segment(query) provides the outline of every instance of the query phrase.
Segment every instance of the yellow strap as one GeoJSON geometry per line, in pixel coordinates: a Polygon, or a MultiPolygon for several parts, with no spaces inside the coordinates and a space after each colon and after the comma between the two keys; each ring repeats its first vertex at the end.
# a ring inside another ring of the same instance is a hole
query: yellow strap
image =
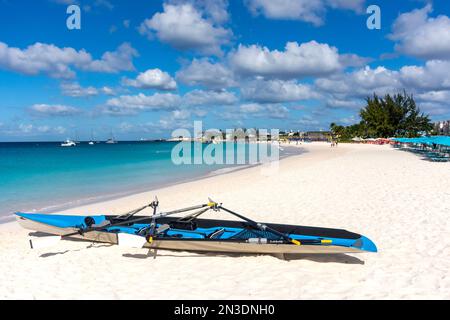
{"type": "Polygon", "coordinates": [[[149,237],[148,242],[151,244],[153,241],[153,237],[149,237]]]}
{"type": "Polygon", "coordinates": [[[210,207],[214,207],[218,204],[214,202],[213,202],[209,202],[207,205],[210,207]]]}
{"type": "Polygon", "coordinates": [[[332,242],[332,240],[321,240],[321,243],[324,244],[331,244],[332,242]]]}
{"type": "Polygon", "coordinates": [[[297,240],[293,239],[292,238],[291,242],[296,245],[301,245],[301,242],[297,240]]]}

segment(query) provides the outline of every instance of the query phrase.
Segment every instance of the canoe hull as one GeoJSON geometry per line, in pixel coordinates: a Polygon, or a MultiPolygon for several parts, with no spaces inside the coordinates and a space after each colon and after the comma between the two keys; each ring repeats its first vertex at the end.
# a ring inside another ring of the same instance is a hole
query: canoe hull
{"type": "MultiPolygon", "coordinates": [[[[244,241],[216,240],[178,239],[164,239],[162,240],[156,240],[151,243],[146,243],[144,247],[150,249],[173,250],[182,251],[205,252],[232,253],[265,254],[331,254],[354,253],[360,253],[366,251],[355,247],[348,247],[332,245],[300,245],[300,246],[289,244],[267,243],[263,244],[243,242],[244,241]]],[[[63,228],[58,227],[17,216],[17,220],[23,228],[37,232],[54,235],[63,235],[77,231],[78,229],[69,227],[63,228]]],[[[96,231],[80,235],[71,236],[70,238],[103,243],[118,244],[117,234],[109,232],[100,231],[96,231]]]]}

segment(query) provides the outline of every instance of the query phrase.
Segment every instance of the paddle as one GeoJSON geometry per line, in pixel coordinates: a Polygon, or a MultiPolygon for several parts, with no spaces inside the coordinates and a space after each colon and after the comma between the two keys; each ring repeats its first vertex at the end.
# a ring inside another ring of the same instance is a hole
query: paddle
{"type": "MultiPolygon", "coordinates": [[[[284,239],[287,243],[291,243],[296,245],[307,244],[318,244],[322,243],[324,244],[329,242],[325,240],[306,239],[301,242],[288,236],[288,235],[278,231],[264,224],[259,223],[237,213],[226,208],[210,199],[207,206],[216,211],[223,210],[247,222],[251,225],[258,229],[263,231],[267,231],[280,237],[284,239]]],[[[118,244],[121,246],[125,246],[129,247],[140,248],[144,246],[146,242],[144,237],[136,235],[126,234],[118,234],[118,244]]],[[[153,241],[152,237],[149,238],[153,241]]]]}
{"type": "Polygon", "coordinates": [[[301,242],[290,237],[286,234],[285,234],[267,226],[267,225],[254,221],[235,212],[223,207],[222,205],[217,204],[217,209],[220,209],[225,211],[249,223],[253,226],[257,228],[262,231],[267,231],[271,233],[281,237],[286,241],[289,243],[292,243],[296,245],[301,245],[301,242]]]}
{"type": "MultiPolygon", "coordinates": [[[[149,216],[141,217],[140,218],[124,220],[116,223],[103,225],[104,226],[91,227],[84,229],[80,229],[75,232],[59,236],[50,236],[32,239],[30,239],[30,245],[32,249],[36,249],[43,248],[55,245],[61,240],[75,235],[82,235],[88,233],[97,231],[101,231],[108,228],[141,222],[149,219],[149,216]]],[[[151,218],[155,220],[160,218],[179,213],[183,212],[188,211],[204,208],[211,204],[204,204],[200,205],[171,211],[164,213],[154,214],[151,218]]],[[[120,245],[120,238],[124,244],[132,241],[133,235],[129,234],[130,237],[124,236],[123,237],[124,233],[118,233],[118,240],[120,245]]],[[[152,205],[148,205],[141,208],[142,210],[152,205]]],[[[145,237],[137,236],[133,236],[136,237],[143,238],[145,244],[145,237]]]]}

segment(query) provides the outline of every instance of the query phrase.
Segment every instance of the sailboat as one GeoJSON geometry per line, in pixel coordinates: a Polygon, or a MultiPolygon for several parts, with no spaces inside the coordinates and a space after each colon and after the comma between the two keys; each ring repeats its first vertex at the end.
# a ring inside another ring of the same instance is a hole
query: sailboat
{"type": "Polygon", "coordinates": [[[89,143],[87,144],[91,145],[94,145],[93,132],[91,129],[91,139],[89,143]]]}
{"type": "Polygon", "coordinates": [[[119,143],[115,140],[112,130],[111,133],[111,138],[109,138],[106,142],[106,144],[115,144],[119,143]]]}

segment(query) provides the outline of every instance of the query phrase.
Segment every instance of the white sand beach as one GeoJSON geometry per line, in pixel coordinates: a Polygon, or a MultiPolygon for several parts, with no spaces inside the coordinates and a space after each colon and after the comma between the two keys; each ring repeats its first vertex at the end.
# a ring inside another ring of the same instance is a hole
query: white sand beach
{"type": "MultiPolygon", "coordinates": [[[[71,209],[64,213],[77,214],[122,213],[150,202],[155,194],[159,198],[162,211],[203,203],[210,197],[239,212],[260,221],[347,229],[364,235],[376,242],[379,253],[317,256],[309,255],[288,257],[286,261],[273,256],[206,254],[159,251],[156,260],[143,249],[131,249],[103,244],[77,241],[61,241],[58,246],[34,251],[29,248],[27,240],[30,231],[24,230],[15,222],[0,225],[0,299],[395,299],[450,299],[450,164],[424,161],[415,155],[385,146],[340,144],[338,148],[330,148],[329,144],[314,143],[300,145],[307,153],[281,160],[278,173],[268,174],[255,167],[134,195],[119,199],[71,209]]],[[[207,216],[222,219],[230,218],[226,213],[214,213],[207,216]]]]}

